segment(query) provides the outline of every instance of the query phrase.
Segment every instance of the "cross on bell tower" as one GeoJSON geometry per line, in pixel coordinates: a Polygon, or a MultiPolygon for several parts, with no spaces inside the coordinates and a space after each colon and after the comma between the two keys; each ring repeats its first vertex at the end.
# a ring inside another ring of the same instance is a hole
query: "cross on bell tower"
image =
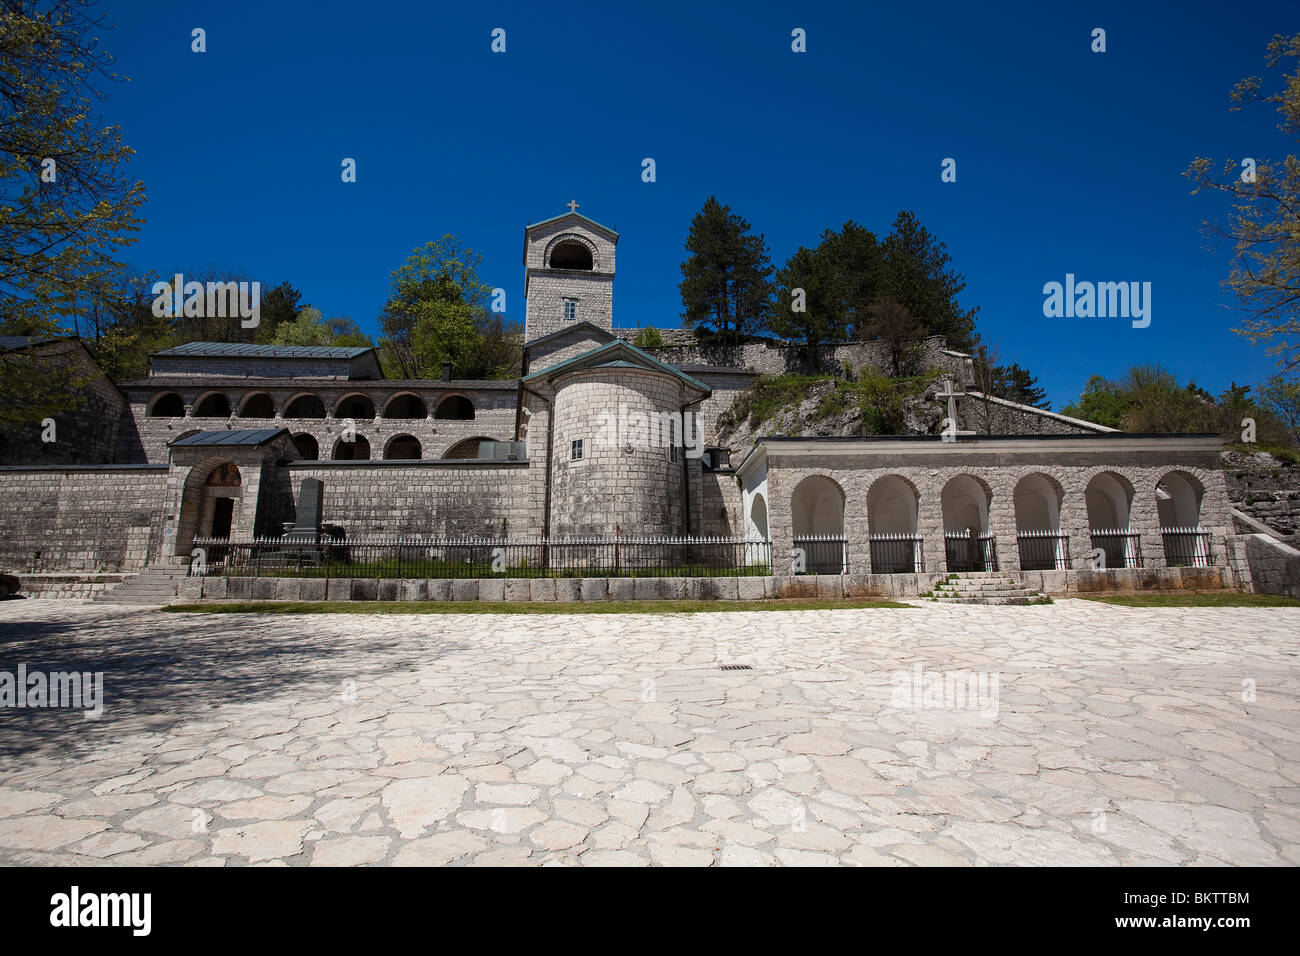
{"type": "Polygon", "coordinates": [[[580,205],[576,201],[571,199],[568,204],[567,204],[571,212],[576,212],[580,205]]]}

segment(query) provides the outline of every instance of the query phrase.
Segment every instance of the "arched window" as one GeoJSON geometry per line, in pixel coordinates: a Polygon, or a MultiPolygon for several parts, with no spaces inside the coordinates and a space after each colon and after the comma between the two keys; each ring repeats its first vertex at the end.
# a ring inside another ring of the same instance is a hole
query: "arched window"
{"type": "Polygon", "coordinates": [[[184,404],[180,396],[175,393],[164,393],[155,399],[149,410],[149,417],[184,417],[185,413],[184,404]]]}
{"type": "Polygon", "coordinates": [[[480,436],[462,440],[451,446],[443,455],[443,459],[466,460],[473,460],[477,459],[479,444],[483,442],[491,442],[495,439],[480,436]]]}
{"type": "Polygon", "coordinates": [[[240,407],[239,418],[262,418],[269,419],[275,416],[274,404],[270,394],[263,392],[257,392],[245,397],[240,407]]]}
{"type": "Polygon", "coordinates": [[[410,435],[399,435],[394,437],[389,441],[384,454],[384,460],[419,460],[421,456],[421,444],[418,439],[410,435]]]}
{"type": "Polygon", "coordinates": [[[300,458],[304,460],[318,460],[319,456],[319,448],[318,443],[314,436],[306,433],[301,433],[292,436],[292,440],[299,453],[300,458]]]}
{"type": "Polygon", "coordinates": [[[471,401],[463,396],[453,395],[445,398],[439,403],[435,411],[434,419],[455,420],[472,420],[475,416],[475,410],[471,401]]]}
{"type": "Polygon", "coordinates": [[[284,410],[284,418],[313,419],[324,419],[326,415],[324,405],[317,395],[306,394],[295,397],[284,410]]]}
{"type": "Polygon", "coordinates": [[[871,573],[876,574],[919,572],[923,567],[922,543],[918,532],[919,495],[911,483],[897,475],[886,475],[876,480],[869,489],[867,499],[871,573]]]}
{"type": "Polygon", "coordinates": [[[193,417],[222,417],[227,418],[231,416],[231,410],[229,401],[225,395],[220,393],[211,393],[200,400],[195,406],[193,412],[193,417]]]}
{"type": "Polygon", "coordinates": [[[591,271],[594,267],[591,251],[585,244],[576,240],[565,240],[558,243],[551,251],[550,267],[554,269],[582,270],[591,271]]]}
{"type": "Polygon", "coordinates": [[[376,414],[374,405],[368,396],[357,394],[352,394],[341,399],[335,410],[335,418],[344,419],[364,419],[369,420],[374,419],[376,414]]]}
{"type": "Polygon", "coordinates": [[[792,494],[790,507],[793,526],[794,547],[804,552],[804,571],[811,574],[839,574],[845,569],[844,510],[844,493],[834,481],[822,476],[809,476],[801,481],[792,494]]]}
{"type": "Polygon", "coordinates": [[[423,419],[427,417],[427,408],[423,400],[411,393],[401,393],[391,398],[385,407],[383,417],[387,419],[423,419]]]}
{"type": "Polygon", "coordinates": [[[333,460],[345,461],[352,460],[369,460],[371,456],[369,441],[363,436],[356,436],[356,441],[348,442],[340,439],[336,442],[333,452],[333,460]]]}

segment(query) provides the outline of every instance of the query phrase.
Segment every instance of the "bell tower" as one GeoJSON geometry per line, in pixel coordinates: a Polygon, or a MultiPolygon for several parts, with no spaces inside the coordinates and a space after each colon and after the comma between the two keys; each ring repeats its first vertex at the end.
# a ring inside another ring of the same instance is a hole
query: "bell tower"
{"type": "Polygon", "coordinates": [[[568,213],[526,226],[523,261],[526,271],[525,343],[582,322],[587,322],[612,331],[612,292],[618,236],[617,232],[578,213],[579,203],[570,200],[568,213]]]}

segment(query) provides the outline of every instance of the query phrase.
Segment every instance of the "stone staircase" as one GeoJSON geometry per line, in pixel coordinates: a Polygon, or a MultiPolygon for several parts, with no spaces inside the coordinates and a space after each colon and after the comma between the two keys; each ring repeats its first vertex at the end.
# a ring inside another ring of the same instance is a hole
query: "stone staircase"
{"type": "Polygon", "coordinates": [[[997,605],[1025,605],[1049,603],[1050,599],[1034,589],[1028,588],[1003,572],[966,572],[949,574],[944,580],[937,583],[931,593],[933,599],[940,603],[951,603],[997,605]]]}
{"type": "Polygon", "coordinates": [[[145,568],[131,579],[94,597],[95,602],[115,604],[142,605],[164,604],[178,597],[179,583],[187,577],[188,569],[183,566],[151,566],[145,568]]]}

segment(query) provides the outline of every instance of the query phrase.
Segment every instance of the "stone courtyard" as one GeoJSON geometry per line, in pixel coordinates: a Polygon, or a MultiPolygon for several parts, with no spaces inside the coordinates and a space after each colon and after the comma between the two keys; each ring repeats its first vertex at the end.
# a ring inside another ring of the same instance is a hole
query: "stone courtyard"
{"type": "Polygon", "coordinates": [[[663,615],[194,615],[66,601],[0,603],[0,669],[103,671],[106,704],[98,720],[68,710],[0,709],[0,863],[10,865],[546,865],[1300,865],[1300,678],[1296,664],[1300,609],[1139,609],[1063,599],[1042,608],[917,605],[910,608],[663,615]],[[979,703],[910,695],[917,664],[923,679],[961,671],[980,676],[979,703]]]}

